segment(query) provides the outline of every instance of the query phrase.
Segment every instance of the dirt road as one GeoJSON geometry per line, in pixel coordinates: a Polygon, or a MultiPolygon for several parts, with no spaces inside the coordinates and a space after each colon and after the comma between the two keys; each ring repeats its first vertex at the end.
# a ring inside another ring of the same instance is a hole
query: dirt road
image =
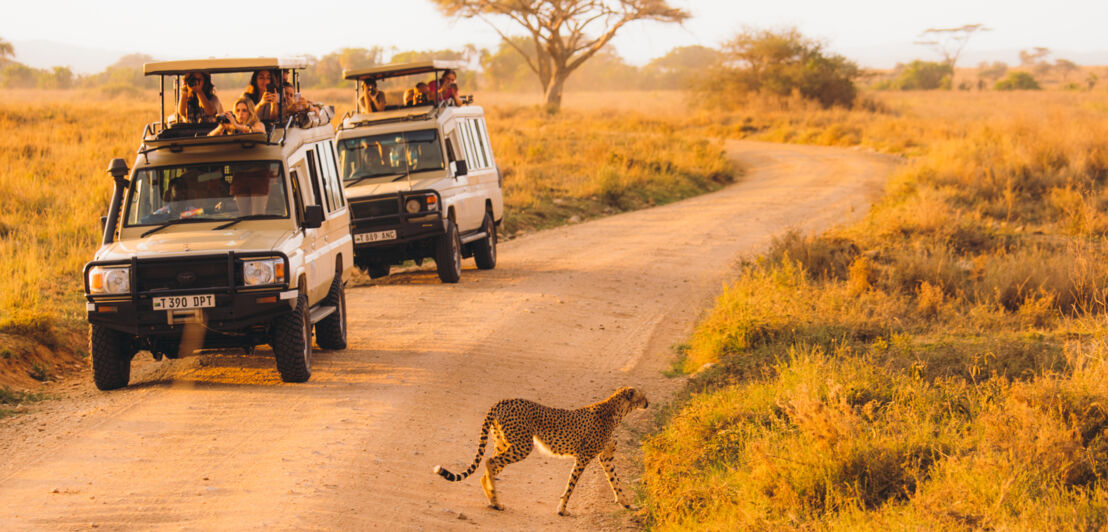
{"type": "MultiPolygon", "coordinates": [[[[435,464],[462,470],[474,457],[478,429],[488,407],[501,398],[522,397],[561,407],[576,407],[604,398],[620,385],[637,385],[658,405],[681,384],[660,374],[672,357],[671,345],[682,341],[740,259],[766,247],[772,236],[792,227],[815,229],[861,216],[893,168],[891,159],[850,150],[737,142],[727,148],[748,170],[743,182],[722,191],[674,204],[534,234],[502,244],[496,271],[476,271],[469,260],[459,285],[441,285],[431,269],[391,276],[383,283],[348,291],[350,348],[341,352],[317,352],[311,382],[289,386],[278,381],[270,352],[209,354],[161,363],[136,359],[131,388],[112,393],[95,392],[88,379],[60,385],[62,398],[37,405],[34,412],[0,421],[0,529],[171,529],[175,530],[302,529],[314,530],[585,529],[635,527],[635,515],[617,508],[598,464],[588,467],[569,505],[570,517],[554,515],[573,461],[535,455],[506,469],[498,483],[505,512],[487,509],[477,478],[451,484],[431,473],[435,464]]],[[[635,427],[645,426],[650,412],[632,414],[619,435],[619,469],[626,484],[636,481],[635,427]]]]}

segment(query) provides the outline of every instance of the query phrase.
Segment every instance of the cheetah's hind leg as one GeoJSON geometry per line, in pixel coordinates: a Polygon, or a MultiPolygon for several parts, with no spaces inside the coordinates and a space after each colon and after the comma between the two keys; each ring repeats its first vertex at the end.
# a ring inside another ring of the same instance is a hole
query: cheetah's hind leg
{"type": "Polygon", "coordinates": [[[503,470],[505,466],[519,461],[527,457],[533,449],[533,443],[530,439],[513,442],[509,441],[498,433],[497,454],[488,460],[486,464],[486,471],[481,480],[482,487],[489,501],[489,506],[497,510],[505,509],[498,501],[495,486],[495,477],[503,470]]]}

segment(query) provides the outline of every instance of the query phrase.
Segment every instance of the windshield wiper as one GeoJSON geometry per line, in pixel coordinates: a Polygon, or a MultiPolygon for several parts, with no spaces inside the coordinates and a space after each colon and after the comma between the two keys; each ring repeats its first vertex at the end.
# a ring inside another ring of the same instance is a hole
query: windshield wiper
{"type": "Polygon", "coordinates": [[[397,172],[388,172],[386,173],[380,173],[361,175],[353,178],[351,182],[344,182],[344,187],[349,187],[355,185],[360,182],[367,179],[382,177],[393,175],[397,175],[397,172]]]}
{"type": "Polygon", "coordinates": [[[200,222],[215,221],[219,221],[218,219],[206,218],[177,218],[179,219],[170,220],[152,229],[147,231],[140,235],[141,239],[153,233],[161,230],[172,225],[183,223],[200,222]]]}
{"type": "Polygon", "coordinates": [[[285,218],[285,216],[276,214],[254,214],[252,215],[245,215],[236,218],[227,223],[214,227],[213,230],[219,230],[224,229],[245,220],[275,219],[285,218]]]}

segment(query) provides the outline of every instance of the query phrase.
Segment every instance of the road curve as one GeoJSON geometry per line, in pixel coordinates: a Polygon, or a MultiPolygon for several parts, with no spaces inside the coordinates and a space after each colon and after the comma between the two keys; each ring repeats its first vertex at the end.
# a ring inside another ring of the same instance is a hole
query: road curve
{"type": "MultiPolygon", "coordinates": [[[[479,426],[488,407],[501,398],[522,397],[568,409],[601,399],[623,384],[638,386],[658,405],[682,383],[661,375],[672,356],[671,346],[682,340],[741,259],[765,248],[772,237],[790,228],[813,230],[861,217],[895,166],[893,159],[854,150],[730,141],[726,149],[748,172],[738,185],[682,202],[532,234],[501,245],[497,270],[477,271],[468,260],[459,285],[442,285],[432,269],[404,273],[348,291],[350,349],[316,353],[312,381],[297,386],[280,383],[268,349],[253,354],[215,353],[160,363],[136,360],[131,388],[107,394],[94,391],[88,378],[59,384],[61,399],[41,403],[33,412],[0,421],[0,529],[143,529],[234,530],[259,528],[308,530],[579,529],[636,527],[633,514],[616,508],[601,469],[595,463],[586,470],[569,505],[570,517],[554,515],[573,462],[537,454],[504,470],[498,483],[503,512],[488,509],[476,478],[449,484],[431,472],[436,464],[460,470],[473,459],[479,426]]],[[[637,412],[620,432],[617,466],[625,484],[637,480],[635,434],[651,414],[637,412]]]]}

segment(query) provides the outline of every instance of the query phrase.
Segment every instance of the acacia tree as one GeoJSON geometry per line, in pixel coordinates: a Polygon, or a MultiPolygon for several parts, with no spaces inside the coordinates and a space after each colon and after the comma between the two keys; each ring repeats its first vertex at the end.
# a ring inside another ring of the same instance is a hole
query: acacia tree
{"type": "Polygon", "coordinates": [[[0,37],[0,61],[1,61],[9,57],[14,57],[14,48],[12,44],[0,37]]]}
{"type": "Polygon", "coordinates": [[[608,44],[620,28],[631,22],[641,20],[652,20],[664,22],[682,22],[690,16],[686,11],[669,6],[666,0],[433,0],[439,10],[448,16],[480,18],[490,25],[506,43],[525,58],[528,68],[537,75],[543,88],[547,109],[553,113],[559,109],[566,80],[574,71],[608,44]],[[521,26],[528,33],[531,46],[525,46],[510,37],[503,27],[505,23],[521,26]]]}
{"type": "Polygon", "coordinates": [[[979,23],[977,24],[969,24],[953,28],[928,28],[919,36],[923,39],[914,43],[930,47],[941,55],[948,66],[953,70],[961,53],[970,39],[976,33],[992,30],[979,23]]]}

